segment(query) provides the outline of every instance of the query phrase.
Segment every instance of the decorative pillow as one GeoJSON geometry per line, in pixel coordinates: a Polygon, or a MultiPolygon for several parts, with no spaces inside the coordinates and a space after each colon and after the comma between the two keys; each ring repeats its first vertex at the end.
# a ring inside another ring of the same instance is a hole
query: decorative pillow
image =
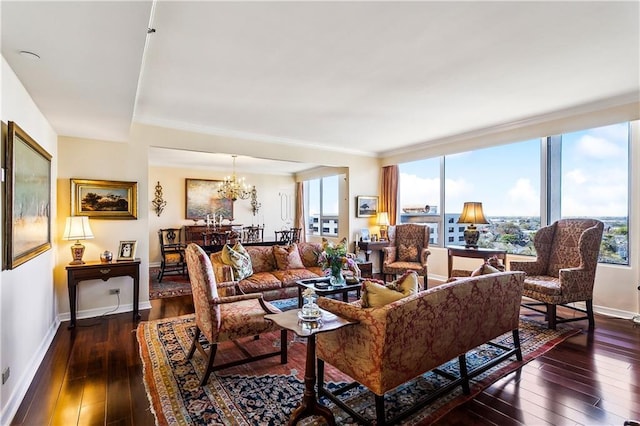
{"type": "Polygon", "coordinates": [[[223,248],[221,254],[221,258],[224,264],[231,266],[234,272],[234,278],[237,280],[245,279],[253,274],[253,270],[250,256],[244,247],[240,243],[236,243],[233,247],[227,244],[223,248]]]}
{"type": "Polygon", "coordinates": [[[367,280],[363,281],[362,288],[361,306],[364,308],[372,307],[370,308],[380,307],[398,300],[418,292],[418,277],[416,271],[409,271],[397,280],[385,285],[376,280],[367,280]]]}
{"type": "Polygon", "coordinates": [[[406,262],[419,262],[418,255],[418,247],[414,245],[409,245],[399,244],[398,249],[398,260],[406,262]]]}
{"type": "Polygon", "coordinates": [[[471,273],[471,276],[476,276],[494,273],[500,272],[499,270],[490,265],[486,263],[485,263],[471,273]]]}
{"type": "Polygon", "coordinates": [[[276,262],[277,268],[281,270],[296,269],[300,269],[304,268],[304,266],[299,253],[298,248],[296,242],[288,246],[279,246],[277,245],[273,246],[273,251],[276,262]]]}

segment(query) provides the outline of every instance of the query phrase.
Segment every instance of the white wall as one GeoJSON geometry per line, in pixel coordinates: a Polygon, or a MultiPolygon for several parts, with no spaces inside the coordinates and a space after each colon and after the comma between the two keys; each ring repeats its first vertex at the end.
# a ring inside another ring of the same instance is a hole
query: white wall
{"type": "MultiPolygon", "coordinates": [[[[0,275],[0,370],[11,369],[9,381],[0,387],[0,424],[7,424],[17,409],[25,393],[58,326],[57,315],[57,295],[54,291],[52,271],[57,261],[56,238],[52,240],[53,248],[43,253],[12,270],[2,271],[0,275]]],[[[1,118],[3,122],[13,121],[17,124],[52,156],[52,186],[51,211],[53,216],[51,232],[53,237],[59,233],[55,219],[56,204],[57,146],[57,136],[3,57],[1,71],[1,91],[2,95],[1,118]]],[[[2,231],[0,235],[0,247],[4,243],[2,231]]]]}

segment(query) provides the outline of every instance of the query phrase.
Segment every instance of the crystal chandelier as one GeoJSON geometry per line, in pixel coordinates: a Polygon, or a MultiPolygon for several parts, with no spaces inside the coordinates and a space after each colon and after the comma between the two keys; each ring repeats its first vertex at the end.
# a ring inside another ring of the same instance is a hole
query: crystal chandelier
{"type": "Polygon", "coordinates": [[[220,198],[230,199],[235,202],[238,199],[248,199],[251,195],[251,191],[248,185],[244,182],[244,178],[237,179],[235,171],[235,162],[237,155],[232,155],[233,159],[233,164],[232,175],[225,178],[218,186],[218,194],[220,198]]]}

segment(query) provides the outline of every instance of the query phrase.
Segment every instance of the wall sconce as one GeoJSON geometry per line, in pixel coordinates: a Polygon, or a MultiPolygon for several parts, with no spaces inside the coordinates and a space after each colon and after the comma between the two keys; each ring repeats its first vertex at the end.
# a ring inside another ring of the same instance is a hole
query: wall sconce
{"type": "Polygon", "coordinates": [[[152,203],[154,207],[156,213],[159,218],[160,216],[163,211],[163,210],[167,203],[162,197],[163,195],[162,191],[162,187],[158,181],[156,186],[155,187],[155,197],[152,203]]]}
{"type": "Polygon", "coordinates": [[[260,204],[257,200],[257,191],[255,185],[252,187],[251,194],[251,208],[253,216],[256,216],[258,212],[261,207],[261,202],[260,204]]]}

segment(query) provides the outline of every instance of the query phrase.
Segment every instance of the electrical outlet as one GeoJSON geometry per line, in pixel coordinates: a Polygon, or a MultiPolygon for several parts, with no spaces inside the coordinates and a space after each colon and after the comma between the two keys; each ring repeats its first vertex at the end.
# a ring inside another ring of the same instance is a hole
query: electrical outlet
{"type": "Polygon", "coordinates": [[[10,376],[10,369],[8,366],[2,373],[2,384],[4,385],[8,380],[10,376]]]}
{"type": "Polygon", "coordinates": [[[113,295],[118,294],[120,294],[120,289],[113,288],[115,289],[111,289],[110,288],[109,293],[113,295]]]}

